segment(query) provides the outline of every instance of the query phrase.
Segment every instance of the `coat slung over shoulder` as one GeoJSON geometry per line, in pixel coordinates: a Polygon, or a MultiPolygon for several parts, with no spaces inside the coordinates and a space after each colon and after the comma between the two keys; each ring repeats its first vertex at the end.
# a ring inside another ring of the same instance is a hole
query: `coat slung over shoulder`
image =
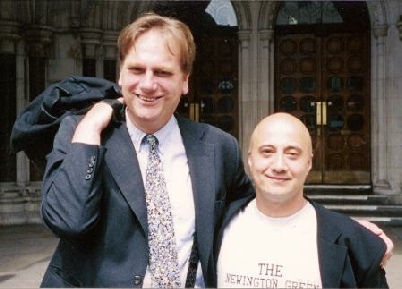
{"type": "Polygon", "coordinates": [[[117,84],[101,78],[93,77],[70,76],[58,83],[53,84],[46,88],[43,93],[39,95],[24,109],[15,122],[11,132],[10,142],[11,152],[15,153],[23,151],[27,154],[28,158],[36,164],[42,172],[45,167],[45,156],[51,151],[53,139],[59,127],[61,119],[69,115],[85,112],[94,103],[104,99],[115,99],[121,96],[120,88],[117,84]]]}

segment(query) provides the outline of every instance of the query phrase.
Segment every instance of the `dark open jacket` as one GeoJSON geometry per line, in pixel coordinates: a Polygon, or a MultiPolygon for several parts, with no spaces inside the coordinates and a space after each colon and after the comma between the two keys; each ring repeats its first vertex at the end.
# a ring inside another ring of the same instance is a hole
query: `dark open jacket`
{"type": "MultiPolygon", "coordinates": [[[[385,276],[385,272],[380,265],[386,249],[385,244],[383,240],[357,222],[346,216],[329,210],[318,204],[308,199],[308,201],[315,207],[317,218],[317,242],[318,248],[319,264],[323,288],[389,288],[385,276]]],[[[223,226],[218,235],[215,247],[215,257],[218,258],[224,228],[239,211],[243,210],[254,197],[250,196],[236,201],[231,204],[226,214],[223,222],[223,226]]]]}

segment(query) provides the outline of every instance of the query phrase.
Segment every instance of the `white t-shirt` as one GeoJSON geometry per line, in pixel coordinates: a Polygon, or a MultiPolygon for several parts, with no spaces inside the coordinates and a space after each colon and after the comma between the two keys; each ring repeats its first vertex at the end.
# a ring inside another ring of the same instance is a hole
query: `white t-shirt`
{"type": "Polygon", "coordinates": [[[317,249],[317,230],[316,213],[314,208],[309,202],[298,212],[290,217],[282,218],[271,218],[261,213],[257,208],[254,200],[248,204],[245,210],[235,216],[225,230],[217,266],[218,280],[218,287],[225,288],[318,288],[322,288],[317,249]]]}

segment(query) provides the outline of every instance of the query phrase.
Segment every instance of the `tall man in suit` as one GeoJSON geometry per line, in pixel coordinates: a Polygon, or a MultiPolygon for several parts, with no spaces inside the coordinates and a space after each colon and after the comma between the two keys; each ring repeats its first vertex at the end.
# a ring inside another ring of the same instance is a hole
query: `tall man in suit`
{"type": "Polygon", "coordinates": [[[381,262],[386,248],[383,241],[370,231],[348,217],[328,210],[306,198],[303,193],[303,187],[312,165],[312,144],[308,130],[300,120],[286,113],[277,113],[263,119],[257,126],[250,140],[248,163],[256,188],[256,197],[247,197],[231,203],[228,213],[225,217],[223,229],[216,244],[219,252],[217,269],[218,275],[218,287],[286,288],[388,288],[381,262]]]}
{"type": "Polygon", "coordinates": [[[53,151],[48,155],[42,190],[43,195],[42,212],[45,223],[60,237],[60,242],[43,279],[42,287],[150,287],[155,286],[148,264],[149,253],[146,196],[144,185],[149,146],[142,141],[145,135],[154,134],[159,142],[159,153],[162,159],[167,190],[171,203],[180,274],[180,288],[185,286],[190,265],[196,255],[196,269],[195,287],[210,287],[215,285],[213,249],[214,229],[220,220],[225,204],[243,195],[253,194],[253,187],[244,170],[239,148],[236,139],[230,135],[209,125],[194,122],[174,115],[182,94],[188,93],[188,82],[195,55],[195,45],[189,29],[186,25],[176,20],[148,13],[123,29],[119,37],[120,65],[119,85],[121,86],[123,98],[118,100],[126,105],[125,118],[119,125],[112,125],[113,108],[120,103],[98,102],[83,116],[68,117],[63,120],[54,141],[53,151]],[[190,254],[194,247],[197,254],[190,254]]]}

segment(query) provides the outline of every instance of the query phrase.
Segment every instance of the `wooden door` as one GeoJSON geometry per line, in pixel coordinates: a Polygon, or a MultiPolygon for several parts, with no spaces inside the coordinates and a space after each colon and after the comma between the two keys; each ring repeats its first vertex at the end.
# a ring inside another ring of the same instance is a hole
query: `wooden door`
{"type": "Polygon", "coordinates": [[[311,184],[370,184],[370,92],[369,37],[368,33],[333,33],[328,35],[304,34],[277,34],[275,40],[275,110],[288,112],[300,118],[307,126],[313,141],[314,158],[312,170],[307,181],[311,184]]]}
{"type": "Polygon", "coordinates": [[[216,126],[238,138],[239,124],[238,91],[238,27],[217,27],[212,31],[207,32],[199,38],[197,45],[197,58],[194,67],[193,73],[190,80],[190,91],[188,95],[183,97],[178,108],[178,113],[196,121],[207,123],[216,126]]]}

